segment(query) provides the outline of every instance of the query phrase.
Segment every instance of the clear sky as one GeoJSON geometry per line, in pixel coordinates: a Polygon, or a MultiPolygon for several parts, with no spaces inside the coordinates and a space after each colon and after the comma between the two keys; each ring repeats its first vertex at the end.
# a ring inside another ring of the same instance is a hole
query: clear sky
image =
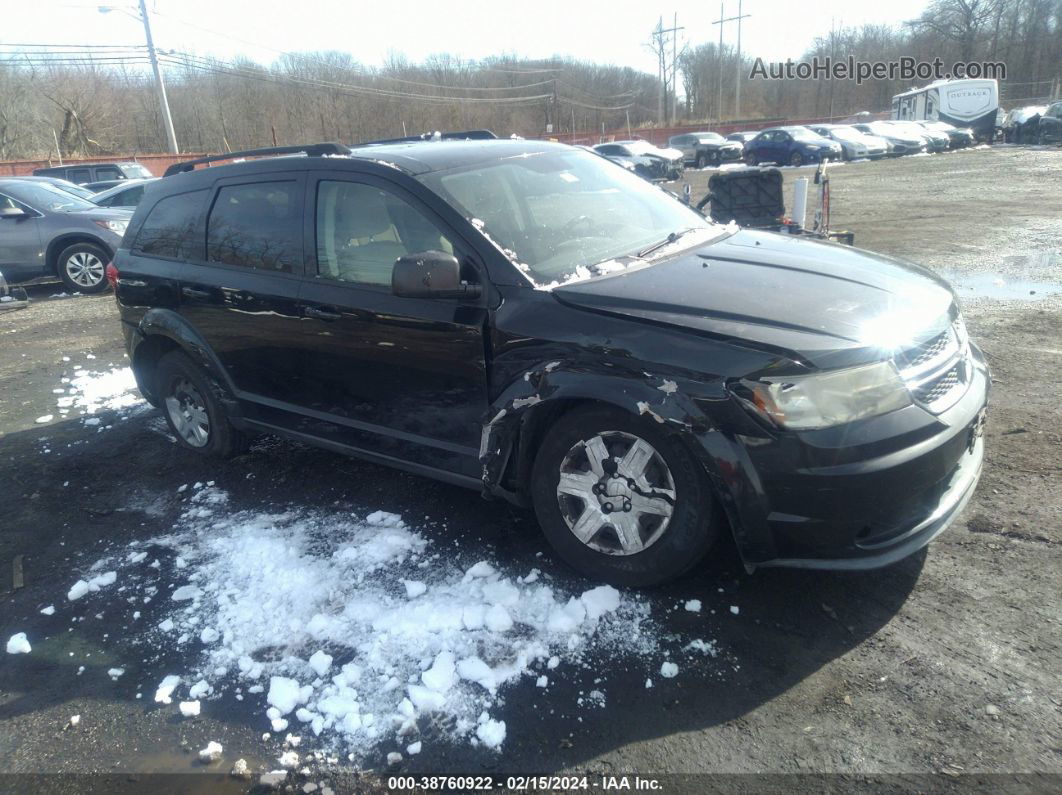
{"type": "MultiPolygon", "coordinates": [[[[389,52],[401,53],[415,63],[430,54],[444,52],[470,59],[501,53],[533,57],[564,55],[586,60],[629,66],[655,73],[655,59],[646,45],[661,13],[669,23],[677,11],[685,42],[718,41],[718,5],[712,0],[673,0],[665,4],[642,1],[581,2],[569,0],[533,0],[515,3],[502,0],[294,0],[148,0],[157,46],[228,58],[241,54],[262,62],[272,61],[280,51],[345,50],[367,66],[379,65],[389,52]]],[[[929,0],[814,0],[802,3],[789,0],[743,0],[743,13],[752,14],[742,25],[742,51],[776,61],[800,55],[816,36],[828,33],[831,25],[894,24],[916,17],[929,0]]],[[[0,22],[0,44],[143,44],[143,32],[137,20],[117,12],[101,14],[92,0],[5,0],[0,22]]],[[[136,0],[103,0],[114,6],[135,8],[136,0]]],[[[728,23],[724,34],[726,42],[735,42],[736,25],[728,23]]],[[[738,0],[725,0],[726,16],[737,13],[738,0]]]]}

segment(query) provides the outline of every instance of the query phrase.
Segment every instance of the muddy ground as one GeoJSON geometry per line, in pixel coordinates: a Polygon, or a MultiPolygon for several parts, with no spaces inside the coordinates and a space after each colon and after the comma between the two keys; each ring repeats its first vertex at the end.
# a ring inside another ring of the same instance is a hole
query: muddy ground
{"type": "MultiPolygon", "coordinates": [[[[1028,792],[1062,787],[1062,386],[1062,150],[1000,148],[841,166],[832,171],[834,227],[853,230],[859,246],[924,263],[956,279],[971,333],[988,354],[994,377],[985,471],[979,489],[963,515],[927,552],[882,571],[854,574],[764,570],[748,576],[726,545],[688,578],[647,595],[662,634],[697,631],[716,640],[734,665],[690,670],[647,691],[636,663],[598,672],[609,693],[606,709],[578,712],[564,687],[550,691],[557,710],[530,709],[534,683],[513,687],[501,712],[511,728],[501,755],[430,742],[402,771],[416,773],[547,773],[560,772],[848,774],[837,778],[670,779],[669,791],[853,788],[944,790],[954,787],[1004,788],[998,774],[1044,774],[1021,782],[1028,792]],[[673,608],[694,597],[705,604],[700,616],[673,608]],[[863,778],[892,774],[927,774],[930,778],[863,778]]],[[[530,515],[452,487],[284,442],[263,445],[225,464],[206,463],[180,450],[159,433],[154,413],[137,413],[104,432],[71,418],[38,425],[35,419],[55,411],[53,390],[72,366],[62,357],[121,365],[123,354],[112,297],[57,297],[59,286],[32,286],[32,306],[0,317],[0,641],[21,630],[36,638],[32,655],[0,655],[0,771],[7,774],[119,773],[105,788],[137,790],[148,785],[139,774],[203,772],[190,753],[215,739],[225,746],[224,773],[241,756],[257,770],[275,768],[276,743],[262,742],[262,711],[229,701],[187,721],[135,694],[149,691],[180,659],[139,664],[144,650],[130,646],[120,625],[92,618],[105,602],[66,605],[62,624],[38,614],[43,605],[63,603],[69,587],[107,546],[165,532],[178,513],[177,486],[215,479],[239,508],[285,502],[314,506],[336,503],[426,517],[443,540],[526,569],[546,547],[530,515]],[[121,662],[127,673],[114,683],[103,672],[121,662]]],[[[0,777],[0,791],[103,789],[102,779],[0,777]]],[[[176,789],[247,788],[236,780],[179,778],[165,784],[176,789]]],[[[547,554],[545,566],[558,582],[578,582],[547,554]]],[[[366,783],[347,769],[329,775],[347,787],[366,783]]],[[[704,193],[709,172],[691,174],[694,198],[704,193]]],[[[787,184],[811,169],[785,169],[787,184]]],[[[382,758],[365,763],[382,771],[382,758]]]]}

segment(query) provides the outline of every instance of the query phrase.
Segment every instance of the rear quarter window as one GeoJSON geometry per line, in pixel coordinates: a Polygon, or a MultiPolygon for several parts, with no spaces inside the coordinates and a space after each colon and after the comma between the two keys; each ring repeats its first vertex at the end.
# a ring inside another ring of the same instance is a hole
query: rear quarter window
{"type": "Polygon", "coordinates": [[[301,269],[303,252],[303,219],[300,184],[295,181],[271,181],[221,187],[209,215],[207,234],[207,260],[236,266],[290,273],[301,269]]]}
{"type": "Polygon", "coordinates": [[[208,191],[204,189],[170,196],[161,199],[152,207],[137,233],[132,249],[134,253],[159,257],[200,259],[202,255],[202,244],[196,235],[200,216],[208,191]]]}

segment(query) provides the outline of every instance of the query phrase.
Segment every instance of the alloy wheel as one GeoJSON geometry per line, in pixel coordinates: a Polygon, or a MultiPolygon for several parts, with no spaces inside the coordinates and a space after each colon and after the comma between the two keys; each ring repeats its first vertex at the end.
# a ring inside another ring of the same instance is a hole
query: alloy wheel
{"type": "Polygon", "coordinates": [[[604,554],[625,556],[639,553],[656,543],[666,531],[674,511],[676,495],[674,479],[664,459],[651,444],[636,435],[619,431],[603,431],[572,446],[561,462],[557,490],[557,497],[561,515],[571,531],[584,545],[604,554]]]}
{"type": "Polygon", "coordinates": [[[204,399],[196,387],[189,380],[182,378],[175,381],[169,395],[165,399],[166,410],[175,430],[190,446],[200,448],[208,444],[210,437],[210,422],[204,399]]]}
{"type": "Polygon", "coordinates": [[[68,258],[64,266],[67,274],[72,282],[82,287],[89,288],[98,286],[104,278],[105,272],[105,265],[101,259],[88,251],[79,251],[68,258]]]}

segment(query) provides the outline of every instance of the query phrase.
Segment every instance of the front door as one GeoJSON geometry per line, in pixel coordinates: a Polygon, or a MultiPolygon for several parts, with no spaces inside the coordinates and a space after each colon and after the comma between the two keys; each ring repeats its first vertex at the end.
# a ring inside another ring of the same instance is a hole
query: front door
{"type": "Polygon", "coordinates": [[[23,209],[28,215],[17,217],[0,217],[0,273],[11,282],[40,274],[44,267],[43,249],[41,243],[39,214],[8,196],[0,194],[0,209],[8,208],[23,209]]]}
{"type": "Polygon", "coordinates": [[[395,184],[375,177],[343,175],[318,177],[307,189],[308,224],[309,275],[301,296],[301,327],[306,373],[300,404],[309,415],[330,420],[329,435],[338,441],[376,454],[471,477],[479,477],[478,450],[482,416],[487,406],[484,337],[486,314],[484,301],[464,302],[454,299],[412,299],[392,295],[391,271],[398,256],[434,249],[457,255],[466,265],[469,280],[481,279],[471,252],[429,209],[395,184]]]}
{"type": "Polygon", "coordinates": [[[251,416],[291,401],[298,390],[303,364],[299,346],[298,292],[303,278],[303,213],[304,177],[287,172],[219,181],[207,215],[205,259],[186,264],[181,271],[180,311],[213,350],[251,416]]]}

